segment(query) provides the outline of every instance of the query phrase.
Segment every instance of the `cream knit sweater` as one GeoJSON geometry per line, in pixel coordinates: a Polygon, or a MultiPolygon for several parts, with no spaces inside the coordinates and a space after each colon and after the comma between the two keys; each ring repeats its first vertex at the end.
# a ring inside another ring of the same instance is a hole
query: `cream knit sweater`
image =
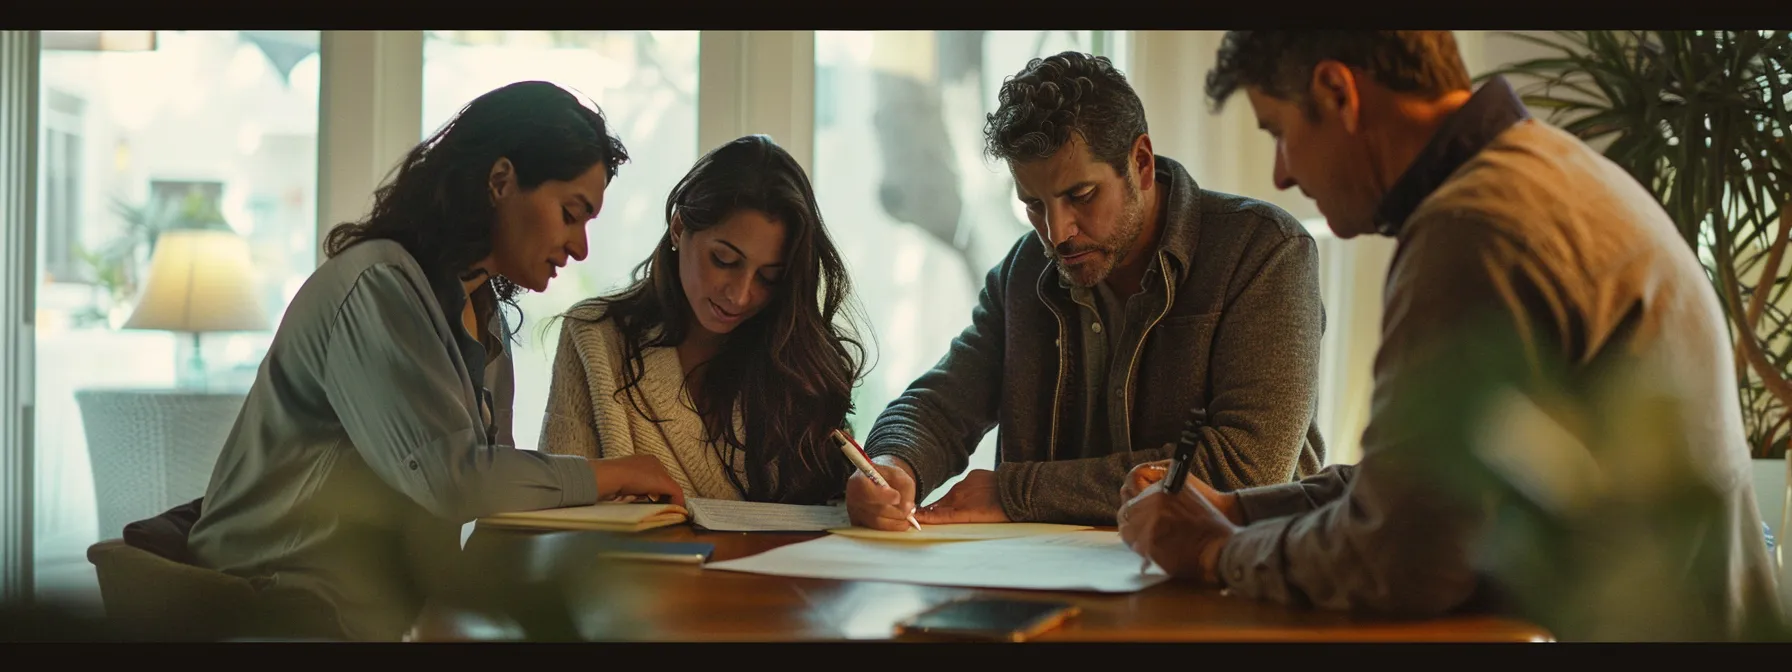
{"type": "MultiPolygon", "coordinates": [[[[724,473],[723,457],[730,454],[724,441],[709,441],[692,399],[683,385],[683,370],[675,347],[647,347],[642,353],[644,371],[638,385],[621,397],[615,393],[623,386],[626,367],[623,338],[613,321],[591,322],[602,315],[602,308],[579,306],[563,319],[540,441],[540,451],[602,459],[645,453],[655,457],[689,497],[737,500],[743,499],[724,473]],[[636,411],[636,404],[652,416],[652,420],[636,411]]],[[[744,455],[735,455],[733,467],[741,484],[747,484],[744,455]]],[[[734,419],[737,435],[744,435],[738,406],[734,419]]]]}

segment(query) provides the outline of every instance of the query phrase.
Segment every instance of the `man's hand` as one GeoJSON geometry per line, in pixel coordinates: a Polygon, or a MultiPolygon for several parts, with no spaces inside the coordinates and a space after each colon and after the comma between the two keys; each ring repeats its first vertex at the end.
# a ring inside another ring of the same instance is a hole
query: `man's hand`
{"type": "Polygon", "coordinates": [[[885,455],[872,458],[872,465],[891,487],[881,487],[856,469],[849,478],[846,490],[846,502],[850,520],[853,525],[873,529],[895,531],[913,529],[908,519],[915,509],[915,480],[906,463],[899,458],[885,455]]]}
{"type": "Polygon", "coordinates": [[[994,471],[978,469],[970,471],[943,497],[933,504],[923,508],[917,514],[917,521],[926,524],[985,523],[1002,523],[1011,522],[1001,505],[997,480],[994,471]]]}
{"type": "MultiPolygon", "coordinates": [[[[1184,489],[1193,489],[1220,511],[1232,525],[1244,526],[1243,515],[1238,505],[1238,496],[1234,493],[1227,493],[1218,491],[1205,482],[1191,475],[1185,478],[1184,489]]],[[[1135,498],[1149,486],[1163,480],[1167,475],[1171,460],[1159,461],[1139,464],[1130,471],[1121,492],[1121,498],[1124,503],[1135,498]]],[[[1166,449],[1173,448],[1173,444],[1166,444],[1166,449]]]]}
{"type": "Polygon", "coordinates": [[[1165,493],[1162,482],[1152,484],[1122,506],[1117,517],[1122,541],[1138,554],[1156,563],[1173,577],[1193,579],[1215,585],[1219,584],[1218,566],[1221,551],[1239,528],[1193,486],[1200,480],[1191,478],[1186,486],[1174,494],[1165,493]]]}
{"type": "Polygon", "coordinates": [[[643,453],[623,457],[589,460],[599,491],[598,501],[606,501],[625,496],[655,497],[669,496],[673,504],[684,506],[685,500],[683,491],[655,457],[643,453]]]}

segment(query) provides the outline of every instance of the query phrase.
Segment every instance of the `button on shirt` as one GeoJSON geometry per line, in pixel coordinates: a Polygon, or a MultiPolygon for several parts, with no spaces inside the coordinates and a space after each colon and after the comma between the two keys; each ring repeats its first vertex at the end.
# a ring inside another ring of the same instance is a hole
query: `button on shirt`
{"type": "Polygon", "coordinates": [[[1142,329],[1128,332],[1126,324],[1144,324],[1146,310],[1161,310],[1165,298],[1155,263],[1144,279],[1142,292],[1125,298],[1118,296],[1104,281],[1092,287],[1069,286],[1072,301],[1079,307],[1076,318],[1081,326],[1081,384],[1084,427],[1080,454],[1060,457],[1092,456],[1127,451],[1130,447],[1130,430],[1126,407],[1127,387],[1142,329]]]}

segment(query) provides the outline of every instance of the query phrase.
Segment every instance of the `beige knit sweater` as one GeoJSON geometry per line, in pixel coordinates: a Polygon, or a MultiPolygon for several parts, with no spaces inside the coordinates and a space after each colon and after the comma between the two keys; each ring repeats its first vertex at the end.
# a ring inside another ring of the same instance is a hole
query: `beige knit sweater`
{"type": "MultiPolygon", "coordinates": [[[[613,321],[592,322],[602,315],[602,308],[583,306],[574,309],[562,323],[540,443],[542,452],[608,458],[639,454],[655,456],[688,497],[737,500],[743,499],[724,473],[723,456],[730,455],[725,442],[706,438],[702,420],[683,382],[683,370],[675,347],[651,347],[642,352],[644,370],[639,385],[620,396],[626,364],[623,337],[613,321]],[[653,417],[646,417],[636,410],[637,405],[653,417]]],[[[734,455],[732,466],[743,486],[747,483],[744,455],[734,455]]],[[[744,435],[738,406],[734,419],[737,435],[744,435]]]]}

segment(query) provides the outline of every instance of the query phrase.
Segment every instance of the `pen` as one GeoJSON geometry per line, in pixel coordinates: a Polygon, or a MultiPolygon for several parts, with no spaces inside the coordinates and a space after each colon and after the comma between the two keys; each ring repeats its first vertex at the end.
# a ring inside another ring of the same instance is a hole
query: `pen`
{"type": "Polygon", "coordinates": [[[1198,440],[1197,430],[1205,424],[1205,410],[1197,408],[1192,410],[1179,437],[1166,478],[1164,489],[1168,494],[1175,494],[1179,492],[1190,470],[1198,440]]]}
{"type": "MultiPolygon", "coordinates": [[[[1195,408],[1191,412],[1179,437],[1164,484],[1164,492],[1171,495],[1177,494],[1188,476],[1198,439],[1198,429],[1205,424],[1205,409],[1195,408]]],[[[1141,567],[1141,574],[1148,572],[1151,562],[1147,555],[1141,567]]]]}
{"type": "MultiPolygon", "coordinates": [[[[872,482],[881,487],[887,488],[891,487],[878,471],[874,468],[868,456],[857,442],[836,428],[831,435],[851,463],[872,482]]],[[[908,515],[908,520],[916,531],[921,529],[912,512],[908,515]]]]}

